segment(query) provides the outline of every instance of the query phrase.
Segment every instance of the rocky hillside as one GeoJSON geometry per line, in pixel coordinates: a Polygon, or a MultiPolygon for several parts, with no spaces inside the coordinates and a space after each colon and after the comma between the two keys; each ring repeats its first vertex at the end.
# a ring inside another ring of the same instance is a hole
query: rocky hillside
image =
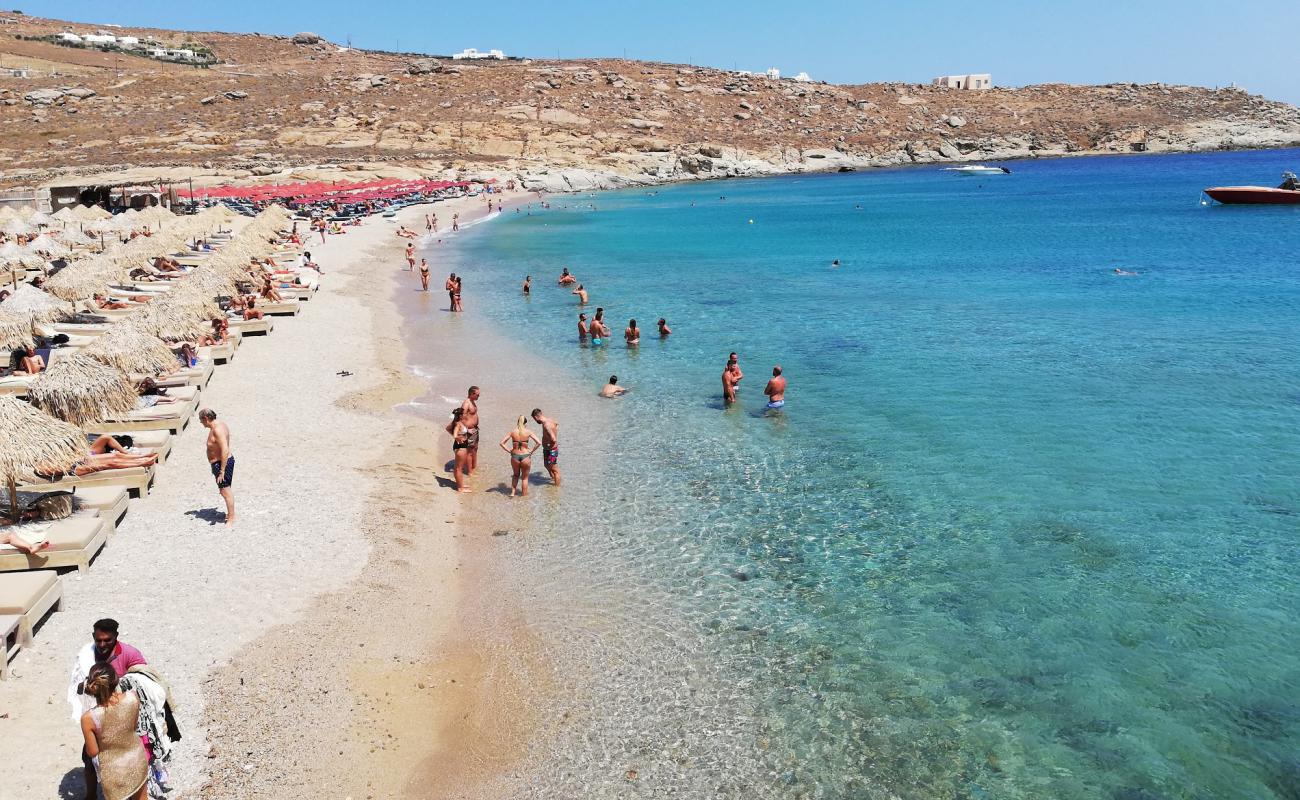
{"type": "Polygon", "coordinates": [[[331,177],[343,172],[396,175],[474,171],[521,176],[530,185],[556,190],[625,183],[963,160],[996,160],[1065,154],[1265,147],[1300,144],[1300,109],[1235,90],[1149,84],[1047,85],[977,92],[895,83],[844,86],[771,79],[708,68],[617,60],[473,62],[353,50],[306,35],[291,37],[113,28],[111,33],[202,43],[222,62],[206,69],[55,45],[35,38],[64,30],[93,31],[95,27],[0,13],[0,65],[32,64],[37,73],[27,78],[0,77],[0,184],[52,183],[72,174],[106,174],[107,178],[192,177],[206,183],[260,175],[270,179],[331,177]]]}

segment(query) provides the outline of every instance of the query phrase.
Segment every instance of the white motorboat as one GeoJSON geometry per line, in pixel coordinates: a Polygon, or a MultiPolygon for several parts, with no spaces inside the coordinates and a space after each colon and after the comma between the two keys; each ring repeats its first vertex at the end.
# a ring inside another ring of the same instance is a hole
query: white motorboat
{"type": "Polygon", "coordinates": [[[945,168],[944,171],[950,171],[962,176],[977,176],[994,175],[1011,174],[1010,170],[1004,167],[994,167],[983,165],[964,165],[962,166],[945,168]]]}

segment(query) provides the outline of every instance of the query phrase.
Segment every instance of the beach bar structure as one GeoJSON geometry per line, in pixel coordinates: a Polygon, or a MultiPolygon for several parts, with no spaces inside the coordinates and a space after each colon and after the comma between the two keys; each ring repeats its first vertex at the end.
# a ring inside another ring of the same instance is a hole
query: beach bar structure
{"type": "Polygon", "coordinates": [[[947,75],[934,78],[931,82],[931,85],[963,90],[986,90],[992,88],[991,74],[986,73],[978,74],[954,75],[947,75]]]}

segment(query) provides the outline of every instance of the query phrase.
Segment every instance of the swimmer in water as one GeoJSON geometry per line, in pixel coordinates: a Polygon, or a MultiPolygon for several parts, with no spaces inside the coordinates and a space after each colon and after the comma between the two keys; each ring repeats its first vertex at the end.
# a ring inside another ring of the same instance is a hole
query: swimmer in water
{"type": "Polygon", "coordinates": [[[1140,274],[1134,271],[1128,271],[1117,267],[1113,270],[1113,274],[1119,276],[1135,276],[1140,274]]]}
{"type": "Polygon", "coordinates": [[[613,398],[618,397],[628,392],[626,388],[617,386],[617,375],[611,375],[608,382],[599,393],[602,398],[613,398]]]}
{"type": "Polygon", "coordinates": [[[668,326],[665,318],[660,318],[658,321],[658,332],[661,337],[665,337],[671,334],[672,332],[668,326]]]}
{"type": "Polygon", "coordinates": [[[562,273],[558,280],[558,284],[562,286],[569,285],[576,283],[576,277],[570,273],[567,267],[562,269],[562,273]]]}
{"type": "Polygon", "coordinates": [[[639,345],[639,341],[640,333],[635,319],[631,319],[625,329],[625,339],[627,346],[631,347],[639,345]]]}
{"type": "Polygon", "coordinates": [[[773,366],[772,374],[773,376],[768,382],[764,390],[764,394],[768,396],[767,409],[776,410],[782,409],[785,403],[784,396],[786,389],[786,380],[782,375],[782,369],[780,365],[773,366]]]}
{"type": "Polygon", "coordinates": [[[580,305],[586,305],[589,299],[587,291],[584,289],[583,285],[579,284],[576,289],[571,292],[571,294],[578,296],[580,300],[580,305]]]}
{"type": "Polygon", "coordinates": [[[522,286],[522,291],[524,295],[530,295],[531,276],[526,276],[525,280],[522,286]]]}
{"type": "Polygon", "coordinates": [[[588,334],[588,327],[585,313],[580,313],[578,319],[578,336],[580,341],[586,341],[588,334]]]}
{"type": "Polygon", "coordinates": [[[836,259],[832,261],[831,265],[834,269],[840,267],[840,263],[839,259],[836,259]]]}

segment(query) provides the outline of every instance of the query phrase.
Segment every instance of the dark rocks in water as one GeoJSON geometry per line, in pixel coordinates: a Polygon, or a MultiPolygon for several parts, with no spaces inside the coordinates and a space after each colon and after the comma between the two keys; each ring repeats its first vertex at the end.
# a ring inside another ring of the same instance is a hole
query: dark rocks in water
{"type": "Polygon", "coordinates": [[[758,569],[756,565],[751,564],[747,564],[737,568],[731,572],[731,577],[742,582],[746,582],[758,576],[758,569]]]}

